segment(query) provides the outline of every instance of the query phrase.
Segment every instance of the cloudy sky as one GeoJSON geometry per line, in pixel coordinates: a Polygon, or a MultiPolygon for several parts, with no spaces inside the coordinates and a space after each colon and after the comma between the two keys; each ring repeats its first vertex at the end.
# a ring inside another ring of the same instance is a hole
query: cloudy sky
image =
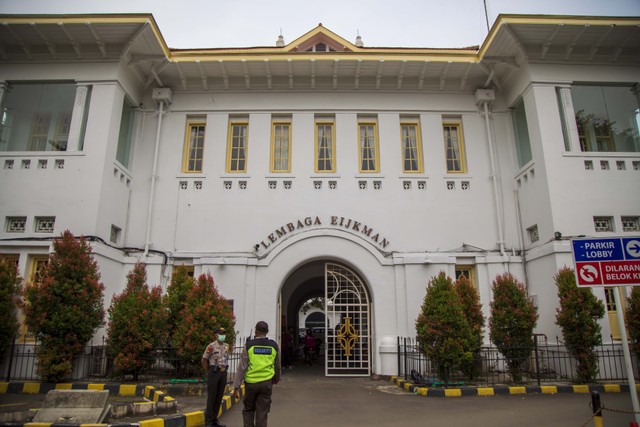
{"type": "Polygon", "coordinates": [[[176,48],[205,48],[230,47],[273,46],[281,31],[287,44],[320,24],[351,42],[360,34],[366,47],[464,47],[482,44],[487,34],[487,17],[490,27],[499,14],[537,14],[560,15],[623,16],[640,17],[640,0],[359,0],[328,0],[314,1],[296,0],[32,0],[0,0],[0,14],[137,13],[152,13],[169,47],[176,48]]]}

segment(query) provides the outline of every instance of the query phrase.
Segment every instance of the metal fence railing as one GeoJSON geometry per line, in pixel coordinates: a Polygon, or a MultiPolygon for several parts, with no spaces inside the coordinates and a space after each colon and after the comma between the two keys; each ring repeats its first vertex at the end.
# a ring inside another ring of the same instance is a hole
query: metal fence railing
{"type": "MultiPolygon", "coordinates": [[[[538,384],[556,382],[572,383],[578,380],[576,373],[576,360],[566,349],[557,337],[555,342],[548,342],[545,336],[535,334],[534,339],[534,348],[530,356],[523,362],[522,379],[518,384],[538,384]]],[[[474,374],[471,378],[457,369],[450,370],[447,376],[447,385],[484,385],[511,384],[515,383],[510,376],[506,359],[493,345],[482,348],[476,360],[474,374]]],[[[442,377],[438,372],[438,367],[420,351],[419,344],[415,338],[399,338],[397,342],[398,348],[398,376],[415,383],[433,386],[444,385],[442,377]]],[[[612,342],[595,347],[599,370],[595,382],[627,382],[627,377],[622,346],[618,343],[612,342]]],[[[632,353],[632,363],[635,379],[640,377],[638,356],[632,353]]]]}
{"type": "MultiPolygon", "coordinates": [[[[200,362],[195,366],[187,366],[180,360],[174,347],[158,347],[154,351],[147,369],[141,372],[135,380],[141,382],[164,383],[174,382],[193,383],[202,382],[204,378],[200,362]]],[[[133,375],[120,375],[114,368],[114,357],[109,353],[107,345],[103,342],[99,344],[86,345],[81,353],[74,358],[73,371],[66,381],[134,381],[133,375]]],[[[38,374],[37,369],[36,344],[32,342],[14,343],[8,353],[0,362],[0,381],[39,381],[43,380],[38,374]]],[[[238,337],[229,356],[228,383],[232,383],[246,338],[238,337]]]]}

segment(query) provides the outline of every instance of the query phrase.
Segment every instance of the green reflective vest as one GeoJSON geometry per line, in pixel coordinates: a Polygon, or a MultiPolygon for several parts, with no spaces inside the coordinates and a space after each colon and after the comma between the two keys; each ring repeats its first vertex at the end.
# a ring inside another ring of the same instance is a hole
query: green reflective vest
{"type": "Polygon", "coordinates": [[[249,361],[249,365],[245,374],[245,382],[250,383],[256,383],[269,380],[273,378],[275,374],[275,361],[279,351],[278,343],[268,338],[255,338],[246,342],[246,348],[249,361]]]}

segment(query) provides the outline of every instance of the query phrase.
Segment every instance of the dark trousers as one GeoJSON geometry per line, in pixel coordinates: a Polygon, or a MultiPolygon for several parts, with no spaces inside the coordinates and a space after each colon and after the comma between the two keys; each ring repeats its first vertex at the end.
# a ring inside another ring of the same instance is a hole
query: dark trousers
{"type": "Polygon", "coordinates": [[[205,426],[215,425],[218,420],[218,415],[227,382],[227,372],[220,372],[210,367],[207,376],[207,401],[205,413],[205,426]]]}
{"type": "Polygon", "coordinates": [[[269,380],[257,383],[245,383],[244,409],[242,410],[244,427],[267,427],[268,414],[270,410],[273,385],[272,380],[269,380]]]}

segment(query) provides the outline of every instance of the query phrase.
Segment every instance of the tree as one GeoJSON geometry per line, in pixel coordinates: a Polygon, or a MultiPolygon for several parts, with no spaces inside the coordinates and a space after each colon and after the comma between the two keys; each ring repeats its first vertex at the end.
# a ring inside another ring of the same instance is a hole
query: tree
{"type": "Polygon", "coordinates": [[[17,267],[14,263],[4,259],[0,259],[0,361],[2,361],[5,353],[11,345],[12,341],[14,340],[19,327],[19,323],[17,319],[16,310],[18,306],[21,289],[21,277],[19,276],[17,267]]]}
{"type": "Polygon", "coordinates": [[[522,378],[522,370],[533,349],[534,345],[532,333],[538,318],[537,310],[529,299],[525,287],[510,272],[496,277],[492,284],[493,300],[490,305],[491,309],[491,316],[489,324],[491,340],[506,359],[510,374],[514,382],[520,382],[522,378]]]}
{"type": "Polygon", "coordinates": [[[176,329],[189,292],[194,287],[195,283],[194,278],[188,275],[188,270],[182,267],[177,267],[172,274],[171,281],[167,289],[167,293],[164,298],[164,304],[168,315],[167,326],[168,338],[170,343],[176,329]]]}
{"type": "Polygon", "coordinates": [[[162,290],[160,286],[150,288],[147,284],[146,266],[138,262],[127,276],[127,284],[125,290],[120,294],[114,296],[108,310],[109,320],[107,338],[110,355],[114,357],[114,365],[116,372],[123,374],[132,374],[134,381],[138,379],[138,375],[143,372],[155,362],[155,349],[166,341],[166,324],[167,316],[162,303],[162,290]]]}
{"type": "Polygon", "coordinates": [[[604,317],[605,311],[604,303],[596,298],[590,288],[577,288],[574,271],[566,267],[561,269],[554,277],[557,288],[560,305],[557,309],[556,322],[563,334],[565,345],[577,362],[577,376],[579,381],[588,382],[594,380],[598,372],[597,356],[594,347],[602,343],[601,328],[598,321],[604,317]]]}
{"type": "Polygon", "coordinates": [[[465,316],[462,305],[451,280],[445,273],[441,272],[437,277],[432,278],[427,287],[427,292],[420,312],[416,322],[417,337],[421,349],[434,363],[438,368],[439,376],[447,382],[449,372],[464,363],[471,363],[473,356],[472,349],[473,335],[465,316]]]}
{"type": "Polygon", "coordinates": [[[186,295],[184,307],[181,311],[172,339],[172,343],[182,363],[194,372],[200,371],[200,361],[206,345],[213,341],[214,330],[221,327],[226,328],[226,343],[233,345],[235,338],[235,318],[227,301],[219,294],[211,275],[207,273],[200,276],[186,295]]]}
{"type": "Polygon", "coordinates": [[[472,355],[471,363],[464,363],[461,367],[463,371],[468,377],[472,379],[477,370],[476,368],[480,359],[480,354],[483,342],[483,332],[485,319],[482,313],[482,307],[477,289],[474,286],[465,276],[461,276],[455,283],[455,289],[461,304],[464,315],[471,330],[470,351],[472,355]]]}
{"type": "Polygon", "coordinates": [[[24,311],[26,318],[25,323],[37,340],[36,356],[38,360],[38,373],[49,381],[57,382],[69,375],[73,367],[73,359],[93,336],[96,330],[103,325],[104,319],[103,296],[104,286],[100,281],[100,275],[97,268],[97,262],[93,259],[91,247],[87,244],[84,238],[76,239],[70,231],[66,230],[61,236],[53,241],[54,252],[50,255],[48,263],[34,281],[26,286],[24,311]]]}
{"type": "Polygon", "coordinates": [[[632,348],[639,360],[640,358],[640,286],[634,286],[631,290],[631,294],[627,300],[626,317],[626,322],[629,334],[630,341],[632,348]]]}

